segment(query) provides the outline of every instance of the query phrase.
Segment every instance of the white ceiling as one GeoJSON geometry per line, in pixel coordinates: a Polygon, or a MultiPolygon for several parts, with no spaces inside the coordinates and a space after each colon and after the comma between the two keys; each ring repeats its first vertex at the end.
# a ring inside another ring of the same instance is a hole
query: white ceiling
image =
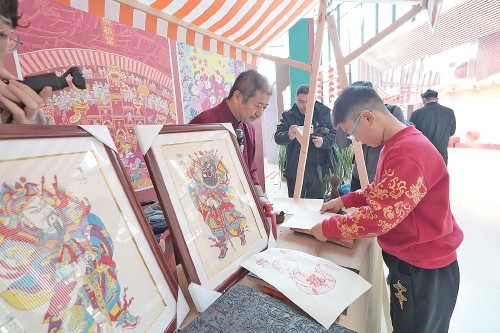
{"type": "Polygon", "coordinates": [[[468,0],[446,11],[442,11],[438,18],[436,27],[433,36],[431,34],[428,22],[423,23],[406,32],[402,35],[397,33],[389,36],[364,53],[359,57],[364,61],[382,72],[394,68],[411,63],[416,60],[428,57],[467,43],[474,42],[479,38],[500,31],[500,0],[468,0]]]}

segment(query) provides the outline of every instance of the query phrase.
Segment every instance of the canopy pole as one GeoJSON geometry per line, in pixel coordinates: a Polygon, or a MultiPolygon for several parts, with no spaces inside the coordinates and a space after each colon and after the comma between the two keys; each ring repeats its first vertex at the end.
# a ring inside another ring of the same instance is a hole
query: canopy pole
{"type": "Polygon", "coordinates": [[[296,181],[294,191],[294,198],[300,198],[303,182],[306,161],[307,157],[308,147],[310,143],[310,133],[316,96],[316,84],[318,76],[318,70],[321,58],[321,54],[323,38],[323,34],[326,21],[326,13],[327,5],[326,0],[321,0],[319,4],[319,9],[316,28],[316,35],[313,47],[312,69],[310,74],[308,98],[306,108],[306,113],[304,123],[304,129],[301,137],[296,137],[300,144],[300,153],[296,176],[296,181]]]}

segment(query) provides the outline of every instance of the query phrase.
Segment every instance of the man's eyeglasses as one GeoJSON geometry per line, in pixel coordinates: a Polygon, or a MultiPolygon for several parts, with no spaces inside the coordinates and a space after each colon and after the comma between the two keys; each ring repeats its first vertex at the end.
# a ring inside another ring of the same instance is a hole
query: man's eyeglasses
{"type": "Polygon", "coordinates": [[[355,122],[353,126],[350,131],[347,132],[347,137],[352,141],[356,140],[353,134],[360,120],[361,116],[361,114],[359,114],[355,121],[355,122]]]}
{"type": "Polygon", "coordinates": [[[20,43],[20,39],[16,32],[14,30],[8,29],[3,29],[5,30],[0,30],[0,52],[11,53],[9,52],[14,52],[18,47],[20,43]]]}

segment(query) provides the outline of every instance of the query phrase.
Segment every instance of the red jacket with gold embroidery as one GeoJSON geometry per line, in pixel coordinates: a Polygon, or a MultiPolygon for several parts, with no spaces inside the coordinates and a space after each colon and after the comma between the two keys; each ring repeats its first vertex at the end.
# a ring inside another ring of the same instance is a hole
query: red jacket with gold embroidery
{"type": "Polygon", "coordinates": [[[323,221],[322,230],[325,236],[329,238],[357,239],[378,236],[378,243],[384,251],[415,266],[428,269],[444,267],[457,259],[456,250],[463,239],[463,234],[456,222],[450,209],[449,194],[449,176],[447,168],[440,154],[427,138],[412,126],[408,126],[386,141],[380,156],[374,181],[363,189],[341,197],[346,208],[359,207],[356,212],[346,215],[335,215],[323,221]]]}

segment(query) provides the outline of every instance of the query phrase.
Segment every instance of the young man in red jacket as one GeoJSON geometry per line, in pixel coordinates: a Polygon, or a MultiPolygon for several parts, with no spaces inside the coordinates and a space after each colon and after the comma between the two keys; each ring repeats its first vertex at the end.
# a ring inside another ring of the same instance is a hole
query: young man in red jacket
{"type": "Polygon", "coordinates": [[[339,127],[354,138],[372,147],[384,145],[379,160],[374,181],[365,188],[330,201],[324,204],[320,211],[337,211],[341,208],[359,207],[355,213],[344,215],[335,215],[313,226],[312,233],[318,239],[324,242],[327,238],[348,239],[357,239],[377,236],[384,260],[389,269],[388,279],[391,292],[391,315],[394,332],[415,333],[447,332],[458,294],[460,276],[456,250],[464,237],[451,212],[449,198],[449,175],[442,157],[426,137],[412,126],[405,126],[389,112],[375,90],[369,87],[351,86],[344,90],[334,104],[334,127],[339,127]]]}

